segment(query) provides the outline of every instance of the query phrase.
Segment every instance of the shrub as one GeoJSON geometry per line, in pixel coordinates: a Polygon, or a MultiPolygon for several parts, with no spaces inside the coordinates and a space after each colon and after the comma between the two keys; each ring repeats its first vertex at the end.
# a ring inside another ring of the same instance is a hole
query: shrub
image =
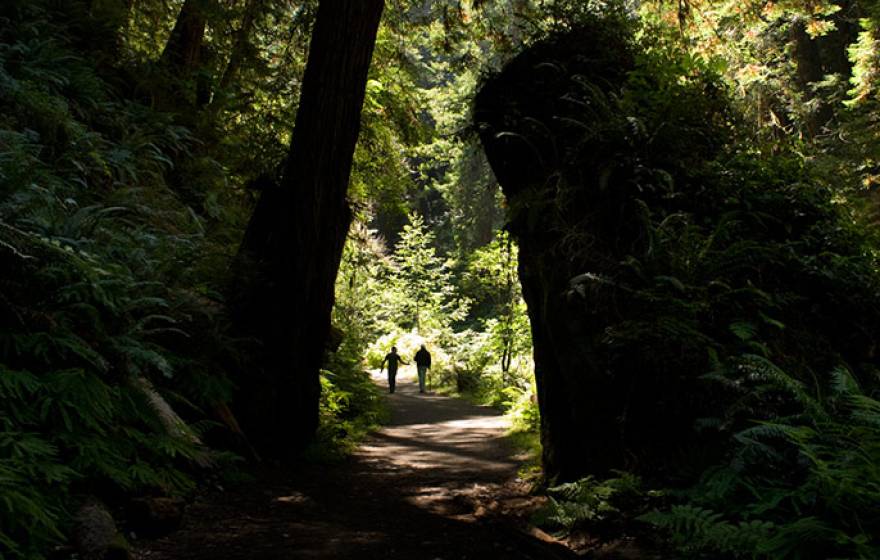
{"type": "Polygon", "coordinates": [[[68,32],[84,21],[69,21],[67,4],[13,1],[0,8],[0,287],[0,556],[38,558],[53,544],[64,539],[72,511],[86,496],[96,495],[116,505],[127,495],[145,493],[189,493],[203,467],[231,457],[203,446],[201,438],[214,424],[206,420],[213,405],[227,401],[232,387],[222,370],[235,360],[237,343],[225,335],[222,301],[215,294],[220,274],[203,266],[218,251],[206,233],[205,220],[181,201],[166,180],[175,162],[187,157],[195,143],[189,131],[173,124],[171,116],[121,98],[68,32]]]}
{"type": "Polygon", "coordinates": [[[788,415],[761,421],[735,434],[729,461],[706,471],[700,483],[683,494],[684,503],[645,514],[640,518],[665,531],[678,551],[690,557],[710,557],[786,559],[873,558],[880,556],[880,515],[876,506],[880,501],[880,402],[864,393],[848,369],[836,367],[828,377],[827,393],[807,386],[762,357],[747,356],[737,363],[737,377],[745,377],[759,386],[749,399],[766,400],[784,394],[796,404],[788,415]]]}

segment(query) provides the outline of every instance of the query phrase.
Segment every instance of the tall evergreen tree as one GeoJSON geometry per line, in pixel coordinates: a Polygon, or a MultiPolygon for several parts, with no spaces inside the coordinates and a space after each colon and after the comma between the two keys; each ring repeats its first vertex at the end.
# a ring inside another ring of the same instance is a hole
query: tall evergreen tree
{"type": "Polygon", "coordinates": [[[242,331],[256,336],[265,345],[261,372],[248,371],[242,378],[239,405],[246,428],[263,448],[282,455],[294,451],[310,439],[318,425],[319,373],[327,342],[334,299],[334,283],[352,216],[346,197],[370,62],[384,4],[383,0],[325,0],[320,3],[316,17],[289,156],[281,184],[264,192],[245,233],[238,258],[237,315],[242,331]]]}
{"type": "Polygon", "coordinates": [[[421,335],[447,331],[453,321],[461,318],[466,304],[456,296],[456,282],[450,269],[434,248],[434,233],[427,228],[422,217],[415,213],[409,215],[410,223],[404,227],[400,239],[395,248],[394,258],[397,268],[392,284],[392,289],[397,295],[400,310],[407,316],[402,322],[406,324],[410,321],[413,328],[421,335]]]}

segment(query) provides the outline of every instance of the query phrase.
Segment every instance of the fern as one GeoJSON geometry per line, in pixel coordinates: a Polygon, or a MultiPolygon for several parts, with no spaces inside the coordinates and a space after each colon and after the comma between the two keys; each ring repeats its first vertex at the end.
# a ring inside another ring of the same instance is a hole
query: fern
{"type": "Polygon", "coordinates": [[[821,398],[773,364],[762,358],[748,357],[745,363],[762,379],[762,391],[778,391],[793,396],[800,409],[796,414],[758,423],[735,434],[730,463],[708,470],[700,483],[686,493],[689,502],[643,515],[640,519],[666,532],[675,547],[688,554],[705,553],[724,554],[734,558],[782,558],[821,559],[830,557],[875,558],[880,554],[880,518],[875,505],[880,502],[880,403],[863,393],[847,368],[837,367],[829,375],[829,395],[821,398]]]}
{"type": "Polygon", "coordinates": [[[636,510],[644,507],[646,500],[655,493],[646,493],[642,486],[642,479],[630,473],[619,472],[617,477],[599,481],[591,476],[569,483],[565,483],[546,489],[549,494],[547,504],[534,514],[533,523],[566,533],[578,528],[593,524],[619,520],[636,510]]]}
{"type": "Polygon", "coordinates": [[[130,493],[187,493],[194,488],[197,470],[212,462],[233,460],[229,454],[208,451],[184,420],[169,428],[134,379],[149,378],[158,394],[179,394],[175,404],[184,419],[204,420],[205,410],[229,397],[231,384],[221,370],[237,343],[226,338],[218,304],[200,295],[211,291],[216,269],[207,274],[205,263],[215,251],[201,216],[183,204],[169,181],[171,168],[193,154],[194,134],[173,123],[175,116],[123,98],[72,34],[91,27],[90,12],[77,13],[76,4],[13,0],[3,5],[3,24],[0,28],[0,321],[0,557],[39,558],[54,544],[65,540],[71,513],[89,491],[115,496],[130,493]],[[199,332],[190,332],[194,316],[201,321],[199,332]]]}
{"type": "Polygon", "coordinates": [[[774,523],[759,520],[743,521],[733,524],[724,520],[724,515],[711,510],[690,505],[675,505],[665,512],[655,511],[640,515],[639,520],[649,523],[673,535],[673,543],[680,551],[691,555],[707,551],[729,555],[736,558],[760,558],[761,546],[765,546],[775,529],[774,523]]]}

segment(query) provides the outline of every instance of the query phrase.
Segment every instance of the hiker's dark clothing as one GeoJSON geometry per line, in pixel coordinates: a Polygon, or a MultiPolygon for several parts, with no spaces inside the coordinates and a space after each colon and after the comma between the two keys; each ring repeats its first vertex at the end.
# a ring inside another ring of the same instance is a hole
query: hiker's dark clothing
{"type": "Polygon", "coordinates": [[[385,356],[383,363],[387,362],[388,366],[388,370],[396,372],[398,368],[398,364],[403,362],[403,361],[399,354],[394,353],[390,353],[385,356]]]}
{"type": "Polygon", "coordinates": [[[431,364],[431,355],[425,348],[421,348],[414,356],[414,360],[417,366],[417,373],[420,391],[420,393],[425,393],[425,383],[427,371],[431,364]]]}
{"type": "Polygon", "coordinates": [[[431,355],[426,349],[422,348],[415,355],[414,360],[418,366],[423,366],[429,368],[431,367],[431,355]]]}
{"type": "Polygon", "coordinates": [[[394,394],[396,385],[396,376],[399,362],[405,364],[399,354],[392,352],[386,355],[383,361],[383,366],[387,361],[388,367],[388,376],[389,392],[394,394]]]}

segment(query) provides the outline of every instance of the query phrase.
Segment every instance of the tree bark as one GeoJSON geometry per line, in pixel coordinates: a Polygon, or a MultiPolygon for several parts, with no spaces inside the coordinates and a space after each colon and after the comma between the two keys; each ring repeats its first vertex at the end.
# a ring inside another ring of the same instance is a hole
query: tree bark
{"type": "Polygon", "coordinates": [[[792,23],[790,32],[792,44],[792,54],[796,64],[797,72],[797,83],[806,100],[818,102],[818,107],[808,115],[805,122],[808,135],[811,139],[821,133],[822,129],[833,117],[833,109],[819,97],[813,89],[813,84],[821,81],[824,77],[824,72],[818,44],[807,32],[805,22],[798,17],[792,23]]]}
{"type": "Polygon", "coordinates": [[[835,3],[841,8],[831,17],[836,28],[824,36],[819,38],[818,42],[826,72],[839,74],[845,82],[852,76],[852,63],[849,58],[848,49],[857,39],[860,30],[859,21],[865,15],[858,0],[841,0],[835,3]]]}
{"type": "Polygon", "coordinates": [[[179,14],[174,27],[162,53],[161,59],[165,65],[181,70],[191,72],[198,68],[201,57],[201,50],[207,22],[203,4],[205,0],[186,0],[179,14]]]}
{"type": "MultiPolygon", "coordinates": [[[[618,421],[624,398],[610,380],[593,348],[595,339],[600,338],[603,328],[599,315],[587,314],[568,298],[570,279],[584,270],[604,272],[601,256],[582,267],[581,257],[566,252],[562,233],[571,230],[552,209],[559,203],[552,198],[555,190],[547,187],[570,143],[582,140],[582,130],[574,137],[559,126],[575,105],[567,102],[574,76],[597,76],[608,86],[622,83],[625,73],[633,67],[629,52],[623,44],[597,44],[599,34],[590,29],[567,35],[559,44],[548,42],[526,50],[511,61],[502,72],[484,84],[475,98],[474,119],[489,162],[512,210],[506,227],[519,246],[518,271],[531,328],[537,394],[541,417],[542,463],[549,479],[573,480],[585,474],[607,474],[611,469],[628,467],[618,421]]],[[[611,250],[602,241],[590,249],[597,255],[611,250]]],[[[582,209],[590,206],[579,206],[577,221],[584,221],[582,209]]],[[[598,232],[604,224],[594,223],[590,227],[598,232]]]]}
{"type": "Polygon", "coordinates": [[[280,184],[263,192],[242,243],[234,270],[237,280],[232,303],[238,325],[262,342],[261,361],[239,380],[238,408],[244,429],[261,448],[271,455],[290,456],[307,443],[317,429],[320,391],[319,376],[329,332],[335,281],[352,215],[346,196],[368,73],[384,0],[321,0],[316,17],[287,166],[280,184]]]}

